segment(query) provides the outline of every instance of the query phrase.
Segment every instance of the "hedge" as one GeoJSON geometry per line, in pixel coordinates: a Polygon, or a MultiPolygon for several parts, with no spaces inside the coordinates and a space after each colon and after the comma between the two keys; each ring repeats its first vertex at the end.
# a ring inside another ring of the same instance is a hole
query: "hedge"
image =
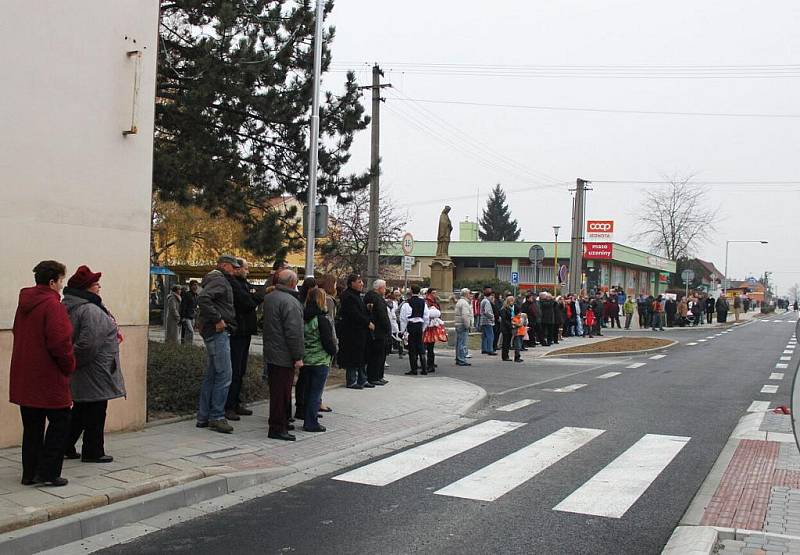
{"type": "MultiPolygon", "coordinates": [[[[197,410],[199,395],[206,365],[206,354],[204,348],[191,345],[173,345],[150,341],[148,352],[147,393],[147,408],[149,417],[158,416],[192,414],[197,410]]],[[[266,382],[262,379],[263,365],[261,356],[251,354],[242,392],[245,402],[265,399],[269,396],[266,382]]]]}

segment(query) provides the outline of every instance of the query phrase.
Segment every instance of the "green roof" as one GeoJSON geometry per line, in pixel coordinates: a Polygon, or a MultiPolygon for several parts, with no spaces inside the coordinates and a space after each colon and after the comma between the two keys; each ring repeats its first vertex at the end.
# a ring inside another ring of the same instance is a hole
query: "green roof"
{"type": "MultiPolygon", "coordinates": [[[[449,256],[459,258],[467,257],[476,258],[520,258],[527,259],[530,248],[537,244],[543,248],[545,258],[554,258],[554,242],[471,241],[452,241],[449,246],[449,256]]],[[[613,243],[613,261],[672,273],[676,272],[676,263],[643,251],[617,243],[613,243]]],[[[415,241],[412,256],[425,257],[433,257],[436,251],[437,241],[415,241]]],[[[558,242],[558,255],[560,260],[569,259],[571,244],[567,242],[558,242]]],[[[403,256],[401,244],[397,243],[386,249],[382,254],[386,256],[403,256]]]]}

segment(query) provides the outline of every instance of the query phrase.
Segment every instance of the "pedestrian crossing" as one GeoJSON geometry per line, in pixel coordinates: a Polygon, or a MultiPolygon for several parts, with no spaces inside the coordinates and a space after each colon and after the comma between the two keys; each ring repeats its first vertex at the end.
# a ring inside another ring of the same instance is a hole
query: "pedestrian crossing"
{"type": "MultiPolygon", "coordinates": [[[[621,518],[645,493],[690,441],[691,437],[651,434],[645,434],[633,443],[621,446],[621,453],[593,476],[568,488],[560,502],[552,508],[556,511],[615,518],[621,518]]],[[[437,496],[487,502],[493,502],[532,481],[545,471],[569,460],[571,456],[591,443],[602,442],[606,429],[565,426],[508,454],[504,455],[433,492],[437,496]]],[[[495,453],[496,449],[489,441],[528,425],[524,423],[489,420],[336,476],[333,480],[382,487],[439,464],[447,464],[448,460],[485,444],[485,452],[495,453]]]]}

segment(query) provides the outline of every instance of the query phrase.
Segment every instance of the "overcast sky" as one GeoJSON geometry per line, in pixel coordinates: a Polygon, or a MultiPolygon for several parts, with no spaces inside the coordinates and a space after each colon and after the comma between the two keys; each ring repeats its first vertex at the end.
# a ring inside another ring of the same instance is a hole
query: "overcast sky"
{"type": "MultiPolygon", "coordinates": [[[[395,89],[386,91],[381,117],[382,187],[409,211],[408,229],[418,239],[435,239],[437,217],[444,203],[451,204],[453,223],[476,216],[476,196],[482,210],[490,188],[498,181],[508,192],[509,204],[526,240],[551,241],[553,224],[563,227],[560,237],[568,239],[571,222],[571,192],[576,176],[592,180],[660,180],[666,175],[695,175],[697,180],[749,182],[800,181],[800,105],[800,1],[776,0],[767,3],[742,0],[643,2],[633,0],[525,2],[337,0],[330,22],[338,29],[332,51],[336,70],[355,69],[362,84],[370,83],[370,65],[378,61],[395,89]],[[512,105],[613,110],[796,115],[792,117],[727,117],[568,111],[413,102],[402,98],[512,105]],[[587,66],[583,69],[550,69],[541,66],[587,66]],[[664,76],[678,71],[683,77],[664,76]],[[638,78],[620,77],[634,72],[638,78]]],[[[773,271],[780,293],[800,279],[800,255],[797,248],[800,183],[793,185],[707,185],[710,206],[721,206],[713,241],[701,246],[697,255],[723,268],[726,239],[765,239],[770,245],[731,244],[728,274],[734,278],[773,271]]],[[[631,241],[644,188],[656,185],[595,183],[587,199],[587,218],[616,220],[618,241],[641,249],[647,246],[631,241]]],[[[358,136],[353,151],[353,167],[363,169],[369,165],[369,131],[358,136]]],[[[333,72],[326,77],[325,88],[336,90],[344,74],[333,72]]]]}

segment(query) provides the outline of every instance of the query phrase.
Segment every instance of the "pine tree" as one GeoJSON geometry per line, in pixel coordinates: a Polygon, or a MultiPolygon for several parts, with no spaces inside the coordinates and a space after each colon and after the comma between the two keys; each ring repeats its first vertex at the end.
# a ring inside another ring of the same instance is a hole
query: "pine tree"
{"type": "MultiPolygon", "coordinates": [[[[161,13],[155,123],[153,188],[160,198],[199,206],[211,213],[222,213],[243,220],[257,237],[286,236],[281,219],[270,214],[266,199],[287,193],[304,201],[307,186],[309,126],[311,104],[315,13],[311,0],[161,0],[161,13]]],[[[344,201],[369,184],[369,170],[359,175],[343,175],[343,166],[348,162],[354,134],[368,125],[354,73],[348,72],[341,96],[326,92],[320,106],[320,137],[318,195],[344,201]]],[[[322,72],[330,66],[333,26],[324,30],[322,72]]],[[[278,245],[260,241],[265,250],[274,250],[278,245]]],[[[326,1],[325,16],[333,9],[333,0],[326,1]]]]}
{"type": "Polygon", "coordinates": [[[491,193],[479,222],[480,225],[479,234],[480,239],[486,241],[515,241],[519,239],[521,231],[518,227],[518,220],[511,220],[511,215],[506,202],[506,194],[498,183],[491,193]]]}

